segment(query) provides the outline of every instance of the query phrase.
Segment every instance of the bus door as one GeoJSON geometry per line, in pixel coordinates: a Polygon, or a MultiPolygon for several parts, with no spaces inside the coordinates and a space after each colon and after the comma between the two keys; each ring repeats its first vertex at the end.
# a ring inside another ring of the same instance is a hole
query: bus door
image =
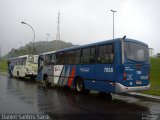
{"type": "Polygon", "coordinates": [[[43,55],[40,55],[38,58],[38,67],[37,80],[43,80],[43,74],[42,74],[44,63],[44,59],[43,55]]]}
{"type": "Polygon", "coordinates": [[[55,54],[53,53],[48,53],[50,54],[46,54],[45,57],[44,63],[43,74],[47,76],[48,78],[48,82],[53,83],[54,83],[54,70],[55,58],[55,54]]]}

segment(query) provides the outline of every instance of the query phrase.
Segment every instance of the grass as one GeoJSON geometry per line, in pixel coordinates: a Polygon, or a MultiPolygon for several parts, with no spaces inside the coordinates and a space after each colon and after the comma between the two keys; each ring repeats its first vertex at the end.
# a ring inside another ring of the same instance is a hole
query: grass
{"type": "Polygon", "coordinates": [[[150,85],[150,90],[143,92],[143,93],[147,94],[156,95],[160,96],[160,58],[151,58],[150,61],[151,65],[151,69],[150,73],[151,71],[150,75],[151,79],[150,81],[151,87],[150,85]]]}
{"type": "Polygon", "coordinates": [[[5,60],[0,60],[0,72],[7,72],[7,61],[5,60]]]}

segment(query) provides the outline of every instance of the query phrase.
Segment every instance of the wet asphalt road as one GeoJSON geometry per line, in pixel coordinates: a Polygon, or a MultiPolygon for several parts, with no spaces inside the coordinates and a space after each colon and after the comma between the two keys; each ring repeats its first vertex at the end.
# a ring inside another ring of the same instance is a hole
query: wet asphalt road
{"type": "MultiPolygon", "coordinates": [[[[25,80],[12,78],[12,79],[5,75],[0,75],[0,114],[43,114],[48,115],[50,119],[58,119],[56,120],[63,119],[77,119],[75,120],[81,119],[86,120],[93,119],[102,120],[100,119],[109,120],[125,120],[123,119],[130,120],[142,120],[143,116],[147,114],[152,115],[157,115],[160,114],[160,104],[159,102],[148,101],[148,100],[125,96],[117,95],[113,94],[113,100],[109,102],[104,96],[99,96],[98,94],[92,93],[85,95],[79,94],[72,90],[60,87],[48,88],[39,84],[34,81],[26,79],[25,80]]],[[[160,115],[158,117],[160,120],[160,115]]]]}

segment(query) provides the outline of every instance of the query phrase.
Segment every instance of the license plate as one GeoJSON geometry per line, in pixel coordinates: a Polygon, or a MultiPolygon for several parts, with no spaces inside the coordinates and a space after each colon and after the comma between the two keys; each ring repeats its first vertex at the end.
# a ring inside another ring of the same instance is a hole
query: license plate
{"type": "Polygon", "coordinates": [[[143,83],[140,81],[136,81],[136,85],[137,83],[138,85],[143,83]]]}

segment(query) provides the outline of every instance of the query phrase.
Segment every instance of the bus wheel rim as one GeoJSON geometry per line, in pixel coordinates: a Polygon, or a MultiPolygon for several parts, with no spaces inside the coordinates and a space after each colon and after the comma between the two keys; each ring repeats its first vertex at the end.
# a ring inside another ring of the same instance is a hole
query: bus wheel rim
{"type": "Polygon", "coordinates": [[[77,85],[77,91],[80,92],[82,91],[82,86],[83,86],[81,82],[78,82],[77,85]]]}

